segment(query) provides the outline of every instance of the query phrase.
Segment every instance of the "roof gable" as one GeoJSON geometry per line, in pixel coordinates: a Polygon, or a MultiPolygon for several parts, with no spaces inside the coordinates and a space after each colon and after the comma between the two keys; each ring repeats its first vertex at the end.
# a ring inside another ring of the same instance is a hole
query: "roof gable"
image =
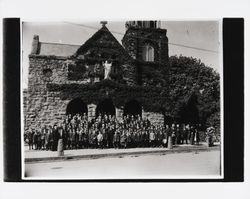
{"type": "Polygon", "coordinates": [[[126,60],[130,60],[131,58],[127,52],[123,47],[116,39],[108,29],[106,26],[104,26],[99,30],[90,38],[76,51],[75,56],[79,58],[89,59],[106,60],[108,59],[113,60],[118,60],[122,61],[126,60]]]}

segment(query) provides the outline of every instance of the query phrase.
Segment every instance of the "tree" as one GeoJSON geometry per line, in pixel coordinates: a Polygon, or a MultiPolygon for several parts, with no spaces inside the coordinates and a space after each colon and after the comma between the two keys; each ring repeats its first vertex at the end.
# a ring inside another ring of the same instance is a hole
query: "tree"
{"type": "MultiPolygon", "coordinates": [[[[172,115],[176,121],[180,122],[189,123],[200,123],[204,127],[208,124],[207,122],[210,117],[215,114],[220,112],[220,78],[218,73],[211,68],[206,66],[199,60],[192,57],[178,56],[173,56],[168,60],[170,61],[169,82],[169,86],[171,106],[170,111],[171,111],[170,115],[172,115]]],[[[218,122],[216,125],[218,126],[218,122]]]]}

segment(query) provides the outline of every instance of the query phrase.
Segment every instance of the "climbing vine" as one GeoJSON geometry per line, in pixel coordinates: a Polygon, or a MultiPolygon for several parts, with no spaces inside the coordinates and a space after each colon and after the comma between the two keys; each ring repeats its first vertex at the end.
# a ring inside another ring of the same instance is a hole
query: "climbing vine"
{"type": "Polygon", "coordinates": [[[125,84],[121,84],[111,80],[105,80],[92,84],[48,84],[47,87],[49,91],[54,92],[58,92],[62,100],[69,99],[73,99],[79,97],[87,104],[93,103],[97,104],[103,100],[107,98],[111,98],[115,106],[118,107],[124,106],[126,103],[133,99],[134,99],[141,103],[145,111],[161,112],[164,111],[166,106],[168,97],[167,93],[168,93],[166,89],[154,87],[155,86],[129,86],[125,84]]]}

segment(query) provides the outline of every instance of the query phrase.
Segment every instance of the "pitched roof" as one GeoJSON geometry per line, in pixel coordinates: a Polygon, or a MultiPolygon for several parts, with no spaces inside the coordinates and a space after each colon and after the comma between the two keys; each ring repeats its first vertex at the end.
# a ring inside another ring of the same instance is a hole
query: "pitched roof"
{"type": "Polygon", "coordinates": [[[77,56],[85,53],[89,48],[98,46],[100,48],[109,48],[120,52],[123,56],[130,57],[128,53],[124,48],[117,40],[113,35],[108,29],[106,26],[104,26],[100,29],[91,37],[76,51],[75,55],[77,56]]]}
{"type": "Polygon", "coordinates": [[[53,43],[39,42],[39,55],[47,55],[64,56],[70,56],[74,54],[80,46],[80,45],[63,44],[57,43],[53,43]]]}
{"type": "Polygon", "coordinates": [[[59,43],[55,43],[39,42],[37,54],[39,55],[50,56],[52,55],[57,56],[65,56],[65,57],[74,55],[77,56],[83,54],[90,48],[97,45],[102,48],[107,48],[112,49],[112,53],[114,51],[119,52],[120,56],[125,57],[129,59],[131,58],[128,53],[112,34],[108,29],[106,26],[104,26],[100,29],[82,45],[63,44],[59,43]],[[104,39],[103,41],[103,37],[105,37],[104,39]]]}

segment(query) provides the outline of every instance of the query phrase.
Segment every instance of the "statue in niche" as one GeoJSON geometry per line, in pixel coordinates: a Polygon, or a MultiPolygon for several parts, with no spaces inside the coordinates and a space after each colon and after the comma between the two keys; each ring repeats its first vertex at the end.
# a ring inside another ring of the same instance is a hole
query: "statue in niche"
{"type": "Polygon", "coordinates": [[[112,62],[107,60],[104,62],[103,61],[104,71],[104,79],[110,79],[110,74],[111,72],[112,62]]]}

